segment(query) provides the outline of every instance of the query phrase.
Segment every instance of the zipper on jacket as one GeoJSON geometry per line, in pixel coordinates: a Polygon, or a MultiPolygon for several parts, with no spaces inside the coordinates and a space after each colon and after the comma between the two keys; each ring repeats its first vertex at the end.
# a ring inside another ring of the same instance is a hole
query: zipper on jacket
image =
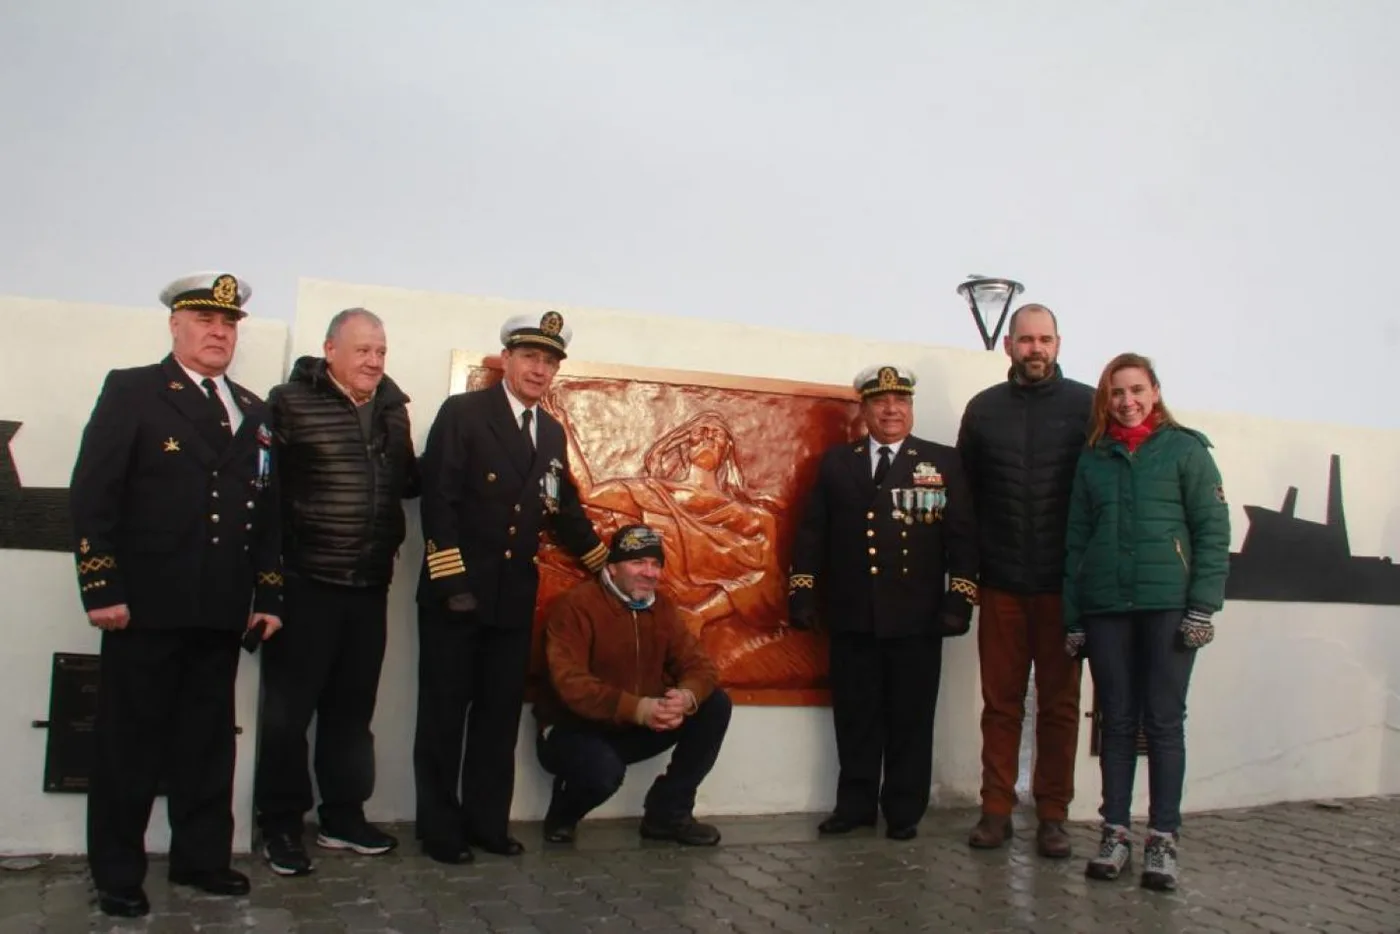
{"type": "Polygon", "coordinates": [[[634,694],[641,696],[640,675],[640,646],[639,623],[636,610],[631,610],[631,614],[634,627],[634,645],[635,651],[634,660],[634,694]]]}
{"type": "Polygon", "coordinates": [[[1179,538],[1174,536],[1173,540],[1176,552],[1182,563],[1184,572],[1189,575],[1190,569],[1182,547],[1179,538]]]}

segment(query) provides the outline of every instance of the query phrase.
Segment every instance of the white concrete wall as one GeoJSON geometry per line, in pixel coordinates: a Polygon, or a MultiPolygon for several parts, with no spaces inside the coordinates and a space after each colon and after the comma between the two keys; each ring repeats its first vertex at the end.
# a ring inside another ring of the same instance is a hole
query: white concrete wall
{"type": "MultiPolygon", "coordinates": [[[[1302,798],[1400,793],[1400,608],[1234,602],[1220,615],[1217,641],[1199,655],[1188,720],[1187,810],[1302,798]]],[[[880,343],[693,320],[551,305],[563,311],[575,329],[572,359],[839,383],[870,362],[894,360],[920,372],[916,432],[951,441],[966,397],[1005,376],[1004,357],[913,343],[880,343]]],[[[82,851],[84,797],[41,792],[44,734],[28,723],[46,717],[51,653],[97,651],[98,637],[83,619],[69,555],[54,553],[0,551],[0,586],[10,610],[1,616],[0,682],[9,689],[11,715],[0,727],[0,852],[82,851]]],[[[168,349],[164,312],[0,298],[7,340],[0,344],[0,417],[26,423],[11,446],[25,484],[66,486],[81,429],[106,369],[155,361],[168,349]]],[[[1178,414],[1213,437],[1231,505],[1236,549],[1245,534],[1244,503],[1276,506],[1290,484],[1299,487],[1298,516],[1320,520],[1324,512],[1328,457],[1341,454],[1352,552],[1365,555],[1400,553],[1400,433],[1184,412],[1178,414]]],[[[518,311],[542,311],[546,305],[304,280],[290,346],[295,353],[317,352],[328,317],[341,308],[364,304],[384,317],[389,332],[389,371],[409,393],[418,446],[447,390],[452,349],[494,352],[501,320],[518,311]]],[[[835,762],[829,709],[740,707],[716,771],[702,789],[697,808],[706,815],[824,810],[834,801],[835,762]]],[[[390,637],[377,718],[379,786],[368,810],[373,819],[411,819],[416,655],[413,590],[421,549],[415,505],[391,600],[390,637]]],[[[980,688],[974,639],[948,644],[935,738],[935,803],[974,802],[980,779],[980,688]]],[[[262,394],[287,371],[283,326],[252,318],[245,322],[234,377],[262,394]]],[[[258,659],[243,658],[239,679],[238,846],[248,847],[258,659]]],[[[547,802],[548,785],[527,741],[519,745],[515,817],[539,818],[547,802]]],[[[1100,783],[1084,721],[1074,817],[1093,817],[1100,783]]],[[[621,793],[597,815],[637,814],[655,763],[634,769],[621,793]]],[[[149,842],[160,850],[168,839],[159,808],[149,842]]],[[[1164,373],[1169,401],[1175,382],[1191,380],[1189,373],[1164,373]]],[[[1145,771],[1135,807],[1145,811],[1145,771]]],[[[1084,710],[1093,688],[1086,674],[1084,710]]]]}
{"type": "MultiPolygon", "coordinates": [[[[79,598],[72,554],[53,552],[0,550],[0,592],[6,596],[0,617],[0,681],[7,698],[0,733],[0,852],[83,852],[85,844],[86,795],[44,793],[42,784],[46,733],[30,723],[47,718],[53,652],[98,653],[101,634],[89,625],[79,598]]],[[[24,422],[10,447],[25,486],[68,487],[81,434],[108,369],[158,362],[169,350],[168,314],[153,301],[151,308],[127,308],[0,297],[0,319],[5,337],[0,342],[0,419],[24,422]]],[[[241,653],[235,713],[243,732],[238,738],[235,784],[236,845],[246,850],[249,840],[259,657],[241,653]]],[[[287,325],[251,317],[243,322],[231,377],[262,396],[285,372],[287,325]]],[[[148,845],[159,852],[167,849],[169,834],[161,798],[153,815],[148,845]]]]}

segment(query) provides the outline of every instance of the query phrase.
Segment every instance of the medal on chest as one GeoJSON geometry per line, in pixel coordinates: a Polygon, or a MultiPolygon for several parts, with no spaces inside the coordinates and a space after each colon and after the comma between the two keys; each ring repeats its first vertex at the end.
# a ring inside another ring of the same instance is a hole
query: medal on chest
{"type": "Polygon", "coordinates": [[[262,422],[256,430],[256,474],[254,484],[256,489],[261,490],[266,489],[270,479],[271,469],[270,456],[272,440],[271,433],[266,424],[262,422]]]}
{"type": "Polygon", "coordinates": [[[563,469],[562,464],[557,458],[552,458],[546,471],[540,480],[541,488],[541,497],[544,510],[551,514],[559,512],[559,499],[561,475],[563,469]]]}

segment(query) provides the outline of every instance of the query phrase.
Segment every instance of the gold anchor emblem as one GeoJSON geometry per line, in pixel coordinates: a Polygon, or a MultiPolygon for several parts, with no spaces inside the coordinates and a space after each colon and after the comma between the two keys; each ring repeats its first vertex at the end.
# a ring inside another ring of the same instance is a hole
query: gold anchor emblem
{"type": "Polygon", "coordinates": [[[213,283],[212,291],[215,301],[226,305],[235,303],[237,296],[237,282],[233,276],[225,274],[218,277],[213,283]]]}
{"type": "Polygon", "coordinates": [[[166,453],[180,452],[180,446],[178,441],[172,437],[169,437],[163,444],[163,451],[166,453]]]}
{"type": "Polygon", "coordinates": [[[184,384],[178,381],[173,381],[173,380],[169,382],[168,387],[170,389],[176,391],[182,390],[184,388],[184,384]]]}

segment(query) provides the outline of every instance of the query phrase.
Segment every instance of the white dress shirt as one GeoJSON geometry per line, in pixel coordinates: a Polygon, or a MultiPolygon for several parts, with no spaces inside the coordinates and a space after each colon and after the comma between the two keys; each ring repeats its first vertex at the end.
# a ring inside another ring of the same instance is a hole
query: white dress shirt
{"type": "Polygon", "coordinates": [[[521,427],[523,413],[528,410],[532,412],[530,430],[531,444],[537,447],[537,430],[539,414],[537,405],[527,406],[515,396],[503,382],[503,386],[514,417],[517,428],[521,427]]]}
{"type": "Polygon", "coordinates": [[[891,466],[897,456],[902,445],[905,439],[893,442],[883,444],[870,437],[870,442],[869,453],[871,476],[873,477],[880,458],[878,451],[881,446],[890,448],[890,460],[891,466]]]}
{"type": "Polygon", "coordinates": [[[223,374],[215,377],[204,377],[193,371],[187,367],[177,359],[177,362],[192,382],[193,386],[201,393],[205,392],[202,383],[204,379],[209,378],[214,382],[217,396],[228,414],[231,433],[236,434],[240,427],[243,420],[243,415],[234,398],[227,380],[223,374]]]}

